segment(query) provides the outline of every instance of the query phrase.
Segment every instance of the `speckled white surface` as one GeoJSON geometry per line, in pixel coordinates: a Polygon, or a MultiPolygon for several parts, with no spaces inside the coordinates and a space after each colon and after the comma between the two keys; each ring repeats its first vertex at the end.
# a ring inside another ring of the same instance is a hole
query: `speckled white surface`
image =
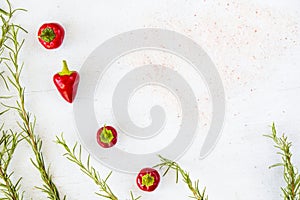
{"type": "MultiPolygon", "coordinates": [[[[93,200],[99,199],[94,193],[98,188],[74,166],[63,157],[63,150],[54,143],[55,136],[63,132],[68,142],[72,145],[78,140],[72,112],[72,105],[67,104],[58,95],[52,83],[52,75],[60,69],[61,59],[67,59],[74,70],[79,70],[86,58],[98,45],[117,34],[139,28],[153,27],[170,29],[188,36],[204,48],[215,64],[221,76],[225,88],[227,104],[226,118],[222,135],[214,151],[205,160],[198,160],[199,147],[195,143],[179,161],[184,168],[188,170],[193,178],[200,178],[200,186],[206,186],[209,199],[251,200],[280,199],[280,188],[283,184],[280,168],[269,170],[268,166],[279,161],[271,142],[261,135],[270,132],[271,122],[276,122],[279,132],[285,132],[294,143],[295,163],[300,166],[299,152],[300,146],[299,106],[300,98],[299,62],[300,46],[299,24],[300,20],[300,1],[296,0],[277,1],[271,0],[243,0],[239,1],[211,0],[192,1],[154,0],[124,1],[112,0],[108,1],[100,0],[73,1],[69,0],[59,1],[25,1],[15,0],[13,6],[28,8],[28,13],[19,13],[15,20],[24,26],[29,33],[24,36],[26,40],[22,55],[25,65],[21,81],[26,87],[26,104],[28,109],[36,115],[37,119],[36,131],[43,140],[43,151],[47,164],[51,163],[50,171],[61,193],[75,200],[84,199],[93,200]],[[66,36],[63,46],[57,50],[47,51],[37,42],[36,33],[40,25],[47,21],[58,21],[66,28],[66,36]]],[[[114,172],[109,182],[113,191],[122,199],[128,199],[130,190],[147,200],[158,199],[188,199],[189,191],[181,184],[175,185],[174,174],[166,176],[157,190],[150,194],[139,191],[135,185],[135,176],[114,172]]],[[[22,185],[26,199],[46,199],[45,195],[33,187],[41,183],[39,175],[28,160],[33,155],[27,144],[23,143],[17,150],[12,167],[16,176],[23,176],[22,185]]],[[[137,59],[129,59],[125,61],[137,66],[150,58],[142,55],[137,59]]],[[[110,170],[92,160],[93,164],[104,177],[110,170]]],[[[13,116],[11,120],[5,119],[7,126],[15,127],[13,116]]],[[[200,114],[205,120],[209,114],[208,110],[200,114]]],[[[203,142],[203,134],[196,138],[197,142],[203,142]]],[[[204,123],[199,128],[208,126],[204,123]]]]}

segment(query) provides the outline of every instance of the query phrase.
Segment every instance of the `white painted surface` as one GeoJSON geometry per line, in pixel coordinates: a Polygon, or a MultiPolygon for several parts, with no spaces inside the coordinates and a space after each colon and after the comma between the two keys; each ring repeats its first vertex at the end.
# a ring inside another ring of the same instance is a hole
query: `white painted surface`
{"type": "MultiPolygon", "coordinates": [[[[37,132],[43,140],[43,151],[47,164],[51,163],[51,170],[54,180],[62,194],[66,194],[69,199],[99,199],[94,193],[97,189],[89,178],[83,175],[76,166],[66,160],[62,155],[64,151],[54,143],[55,136],[63,132],[69,144],[73,144],[78,140],[72,114],[72,107],[60,98],[52,82],[52,75],[60,69],[61,59],[67,59],[73,69],[78,70],[90,53],[100,44],[116,34],[139,28],[151,27],[164,28],[176,31],[190,37],[205,49],[216,65],[222,78],[226,92],[227,110],[225,123],[221,138],[213,153],[203,160],[198,160],[199,143],[203,142],[204,135],[199,135],[194,144],[179,162],[186,169],[190,171],[191,177],[200,179],[200,186],[206,186],[209,199],[251,200],[280,199],[280,191],[279,187],[283,185],[281,168],[269,170],[268,166],[280,160],[272,147],[272,143],[261,135],[270,132],[271,122],[276,122],[279,132],[285,132],[294,143],[295,162],[300,167],[300,162],[298,154],[300,143],[299,135],[300,131],[299,122],[300,83],[299,79],[300,71],[299,65],[300,41],[299,29],[300,15],[298,11],[300,4],[298,0],[278,1],[266,0],[262,2],[257,0],[229,1],[220,0],[212,1],[182,1],[162,0],[119,1],[115,0],[107,1],[88,0],[84,1],[19,1],[14,2],[14,6],[28,8],[28,13],[20,13],[15,20],[24,26],[29,32],[25,37],[26,41],[22,54],[22,59],[25,64],[22,80],[26,88],[26,107],[37,116],[37,132]],[[36,33],[40,25],[47,21],[58,21],[65,27],[66,37],[63,45],[59,50],[47,51],[37,42],[36,33]]],[[[137,195],[142,195],[144,200],[157,199],[188,199],[189,191],[181,184],[175,185],[174,173],[164,178],[159,188],[154,193],[142,193],[135,185],[135,176],[114,172],[109,183],[116,195],[123,199],[128,198],[130,189],[137,195]]],[[[26,199],[47,199],[44,195],[33,186],[41,184],[39,175],[28,160],[33,155],[27,144],[23,143],[17,151],[12,168],[18,176],[23,176],[22,187],[25,191],[26,199]]],[[[92,160],[93,164],[104,177],[110,170],[92,160]]],[[[209,114],[209,109],[202,112],[204,120],[209,114]]],[[[5,123],[14,126],[13,120],[5,123]]],[[[142,61],[129,60],[135,64],[142,61]]],[[[147,123],[147,121],[141,121],[137,123],[147,123]]]]}

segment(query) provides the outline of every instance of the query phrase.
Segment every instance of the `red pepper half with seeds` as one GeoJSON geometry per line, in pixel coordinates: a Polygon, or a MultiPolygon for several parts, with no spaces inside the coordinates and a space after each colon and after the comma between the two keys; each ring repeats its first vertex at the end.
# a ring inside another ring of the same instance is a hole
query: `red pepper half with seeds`
{"type": "Polygon", "coordinates": [[[109,148],[113,146],[117,143],[117,131],[112,126],[108,126],[104,125],[104,126],[100,128],[97,132],[97,141],[100,146],[104,148],[109,148]]]}
{"type": "Polygon", "coordinates": [[[75,71],[70,71],[68,68],[67,63],[64,59],[63,62],[63,68],[61,72],[56,73],[53,77],[53,81],[57,89],[61,95],[67,102],[72,103],[75,98],[77,91],[80,78],[79,73],[75,71]]]}
{"type": "Polygon", "coordinates": [[[65,33],[64,29],[60,24],[56,23],[45,23],[39,28],[38,33],[38,39],[41,44],[47,49],[53,49],[58,48],[62,44],[64,37],[65,33]]]}
{"type": "Polygon", "coordinates": [[[139,188],[144,191],[150,192],[155,190],[159,184],[160,180],[160,176],[157,170],[156,170],[152,168],[143,168],[139,173],[137,177],[136,178],[136,182],[139,188]]]}

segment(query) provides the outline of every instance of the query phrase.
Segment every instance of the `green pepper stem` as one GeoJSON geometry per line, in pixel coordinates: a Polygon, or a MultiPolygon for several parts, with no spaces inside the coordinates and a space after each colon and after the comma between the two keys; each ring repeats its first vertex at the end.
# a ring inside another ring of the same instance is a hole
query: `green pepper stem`
{"type": "Polygon", "coordinates": [[[60,73],[59,71],[59,75],[63,76],[64,75],[70,75],[74,72],[72,71],[70,71],[67,64],[66,60],[61,61],[63,62],[63,67],[61,71],[60,73]]]}

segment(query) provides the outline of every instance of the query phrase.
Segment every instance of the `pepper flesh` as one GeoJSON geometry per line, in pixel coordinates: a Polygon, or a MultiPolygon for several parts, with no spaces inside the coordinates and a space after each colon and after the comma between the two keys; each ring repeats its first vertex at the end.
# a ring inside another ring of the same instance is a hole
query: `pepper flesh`
{"type": "Polygon", "coordinates": [[[136,182],[139,188],[144,191],[150,192],[155,190],[159,184],[160,180],[160,176],[157,170],[156,170],[152,168],[143,168],[139,173],[136,178],[136,182]]]}
{"type": "Polygon", "coordinates": [[[41,44],[47,49],[53,49],[58,48],[62,44],[65,34],[64,28],[59,24],[57,23],[45,23],[39,28],[38,33],[38,39],[41,44]]]}
{"type": "Polygon", "coordinates": [[[67,102],[72,103],[75,98],[77,91],[80,78],[79,73],[75,71],[70,71],[68,68],[66,61],[64,59],[63,63],[63,67],[62,71],[57,73],[53,76],[53,80],[56,87],[61,95],[67,102]]]}

